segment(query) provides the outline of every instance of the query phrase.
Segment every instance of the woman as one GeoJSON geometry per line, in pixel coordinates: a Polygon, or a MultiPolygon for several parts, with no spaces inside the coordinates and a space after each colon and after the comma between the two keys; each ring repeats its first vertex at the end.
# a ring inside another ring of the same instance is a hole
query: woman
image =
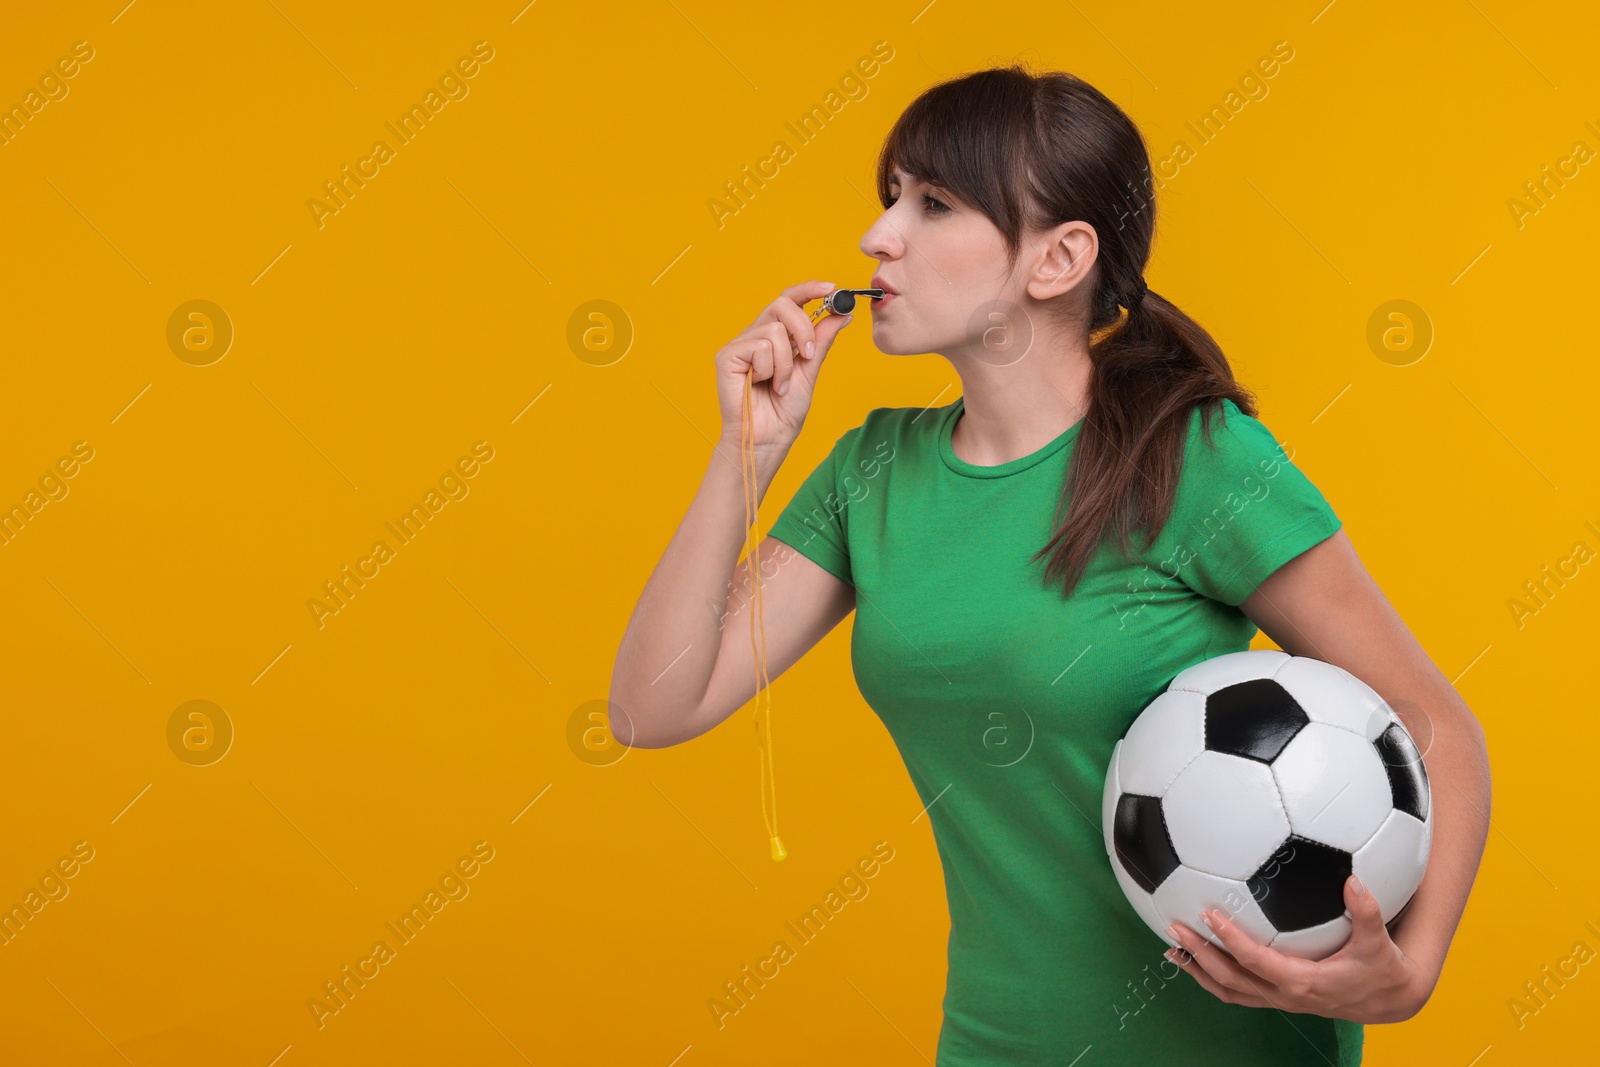
{"type": "MultiPolygon", "coordinates": [[[[1142,280],[1156,223],[1148,153],[1135,124],[1104,95],[1073,76],[1014,67],[981,71],[928,89],[897,121],[879,157],[878,188],[885,210],[860,241],[887,296],[871,306],[873,343],[886,354],[941,353],[960,376],[963,396],[940,408],[876,408],[840,439],[774,523],[760,554],[768,673],[776,678],[854,609],[852,654],[857,684],[894,738],[929,817],[942,862],[952,922],[939,1065],[1013,1064],[1091,1064],[1359,1064],[1364,1025],[1410,1019],[1430,997],[1470,890],[1487,834],[1489,780],[1483,730],[1366,573],[1331,506],[1280,449],[1210,335],[1142,280]],[[1115,883],[1098,822],[1106,768],[1115,740],[1179,670],[1247,646],[1258,627],[1287,652],[1335,663],[1366,681],[1399,712],[1427,756],[1436,819],[1429,869],[1404,915],[1389,928],[1353,876],[1344,891],[1355,932],[1337,955],[1309,962],[1254,942],[1219,912],[1174,925],[1169,965],[1115,883]],[[1195,932],[1205,920],[1227,952],[1195,932]]],[[[830,346],[851,317],[811,323],[801,306],[834,288],[814,281],[789,288],[715,357],[724,430],[696,497],[641,597],[620,647],[612,686],[617,740],[643,748],[674,745],[710,730],[757,693],[749,636],[717,621],[730,587],[748,588],[739,450],[744,377],[754,367],[753,434],[762,493],[800,432],[830,346]]]]}

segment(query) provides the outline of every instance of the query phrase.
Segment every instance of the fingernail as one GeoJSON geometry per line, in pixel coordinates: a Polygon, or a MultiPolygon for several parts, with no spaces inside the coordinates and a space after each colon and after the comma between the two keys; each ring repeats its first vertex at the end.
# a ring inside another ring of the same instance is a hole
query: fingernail
{"type": "Polygon", "coordinates": [[[1208,912],[1202,911],[1199,915],[1201,922],[1208,928],[1215,930],[1215,926],[1212,921],[1208,912]]]}
{"type": "Polygon", "coordinates": [[[808,341],[806,345],[806,354],[808,358],[814,358],[814,352],[815,348],[814,343],[808,341]]]}
{"type": "Polygon", "coordinates": [[[1164,954],[1165,958],[1170,962],[1177,963],[1175,950],[1169,948],[1164,954]]]}
{"type": "Polygon", "coordinates": [[[1354,891],[1357,896],[1362,896],[1366,895],[1366,889],[1359,877],[1352,875],[1354,886],[1354,891]]]}
{"type": "Polygon", "coordinates": [[[1181,942],[1181,936],[1176,925],[1170,925],[1166,931],[1167,934],[1172,940],[1181,942]]]}
{"type": "Polygon", "coordinates": [[[845,323],[847,324],[853,320],[853,314],[849,314],[845,316],[845,323]]]}
{"type": "Polygon", "coordinates": [[[790,383],[787,379],[778,386],[777,391],[779,395],[784,395],[788,390],[790,383]]]}
{"type": "Polygon", "coordinates": [[[837,287],[835,283],[825,283],[825,291],[831,291],[837,287]]]}

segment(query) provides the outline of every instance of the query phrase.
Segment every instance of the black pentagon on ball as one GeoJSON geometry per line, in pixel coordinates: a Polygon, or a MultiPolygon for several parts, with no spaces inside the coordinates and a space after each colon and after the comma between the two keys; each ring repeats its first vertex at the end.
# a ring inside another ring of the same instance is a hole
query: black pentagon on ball
{"type": "Polygon", "coordinates": [[[1247,882],[1253,898],[1275,928],[1281,932],[1313,927],[1337,918],[1344,913],[1343,888],[1352,871],[1352,855],[1348,852],[1292,834],[1247,882]]]}
{"type": "Polygon", "coordinates": [[[1136,794],[1123,794],[1118,799],[1113,825],[1113,842],[1117,856],[1124,869],[1143,890],[1152,893],[1180,864],[1163,815],[1159,798],[1136,794]]]}
{"type": "Polygon", "coordinates": [[[1429,798],[1426,773],[1422,758],[1409,734],[1398,724],[1392,722],[1374,742],[1389,779],[1394,807],[1426,822],[1429,798]]]}
{"type": "Polygon", "coordinates": [[[1270,678],[1249,680],[1224,687],[1207,696],[1205,715],[1205,744],[1207,749],[1269,763],[1277,757],[1300,730],[1309,723],[1309,717],[1287,690],[1270,678]]]}

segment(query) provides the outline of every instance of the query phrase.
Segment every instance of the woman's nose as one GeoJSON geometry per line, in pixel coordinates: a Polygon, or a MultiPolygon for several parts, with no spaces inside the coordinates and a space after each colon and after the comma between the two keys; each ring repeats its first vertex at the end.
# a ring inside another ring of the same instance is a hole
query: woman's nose
{"type": "Polygon", "coordinates": [[[902,253],[904,245],[889,216],[889,212],[885,211],[864,234],[860,243],[860,249],[865,255],[882,260],[896,259],[902,253]]]}

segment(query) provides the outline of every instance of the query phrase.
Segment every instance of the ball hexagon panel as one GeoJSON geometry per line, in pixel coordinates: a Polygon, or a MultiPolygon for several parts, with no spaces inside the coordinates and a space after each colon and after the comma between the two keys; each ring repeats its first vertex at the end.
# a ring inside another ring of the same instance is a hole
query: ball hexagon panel
{"type": "Polygon", "coordinates": [[[1120,780],[1122,792],[1161,797],[1181,770],[1204,750],[1205,698],[1197,694],[1184,691],[1167,691],[1157,696],[1135,721],[1122,741],[1120,780]]]}
{"type": "Polygon", "coordinates": [[[1352,852],[1366,844],[1393,809],[1389,778],[1374,746],[1360,735],[1326,723],[1312,722],[1300,731],[1270,766],[1294,832],[1303,837],[1352,852]]]}
{"type": "Polygon", "coordinates": [[[1271,678],[1247,680],[1224,686],[1205,698],[1205,744],[1207,749],[1269,763],[1279,755],[1292,739],[1310,720],[1292,696],[1271,678]]]}
{"type": "Polygon", "coordinates": [[[1393,713],[1377,694],[1352,674],[1330,663],[1303,657],[1291,657],[1273,676],[1275,681],[1293,696],[1312,721],[1344,728],[1372,742],[1393,720],[1393,713]]]}
{"type": "Polygon", "coordinates": [[[1166,689],[1191,691],[1206,695],[1223,686],[1253,677],[1270,677],[1292,658],[1281,650],[1259,649],[1230,654],[1201,661],[1180,672],[1169,684],[1166,689]]]}
{"type": "Polygon", "coordinates": [[[1174,850],[1159,798],[1125,793],[1119,799],[1114,815],[1113,840],[1116,857],[1133,880],[1147,892],[1153,892],[1179,865],[1179,858],[1174,850]]]}
{"type": "Polygon", "coordinates": [[[1352,871],[1351,853],[1296,836],[1290,836],[1247,881],[1253,897],[1277,930],[1286,932],[1321,925],[1344,913],[1343,892],[1345,883],[1352,871]]]}
{"type": "Polygon", "coordinates": [[[1316,926],[1290,931],[1280,931],[1270,944],[1272,948],[1289,955],[1315,960],[1322,959],[1340,949],[1348,940],[1353,930],[1353,922],[1347,914],[1341,915],[1316,926]]]}
{"type": "Polygon", "coordinates": [[[1177,857],[1187,866],[1219,877],[1243,880],[1256,873],[1291,832],[1270,767],[1260,762],[1219,752],[1204,752],[1180,773],[1160,803],[1177,857]]]}
{"type": "Polygon", "coordinates": [[[1151,927],[1174,947],[1178,946],[1164,932],[1169,924],[1182,923],[1218,947],[1227,951],[1220,938],[1201,922],[1199,915],[1204,908],[1220,910],[1252,937],[1265,945],[1278,932],[1253,898],[1247,885],[1242,881],[1220,877],[1184,866],[1177,869],[1152,895],[1152,905],[1158,916],[1158,925],[1151,927]]]}
{"type": "Polygon", "coordinates": [[[1393,806],[1421,820],[1427,821],[1431,796],[1422,758],[1410,736],[1397,721],[1389,725],[1376,740],[1375,745],[1386,771],[1390,783],[1393,806]]]}
{"type": "Polygon", "coordinates": [[[1403,811],[1391,811],[1381,828],[1353,855],[1353,871],[1379,903],[1381,916],[1385,923],[1390,922],[1411,898],[1421,881],[1431,845],[1431,823],[1422,822],[1403,811]]]}

